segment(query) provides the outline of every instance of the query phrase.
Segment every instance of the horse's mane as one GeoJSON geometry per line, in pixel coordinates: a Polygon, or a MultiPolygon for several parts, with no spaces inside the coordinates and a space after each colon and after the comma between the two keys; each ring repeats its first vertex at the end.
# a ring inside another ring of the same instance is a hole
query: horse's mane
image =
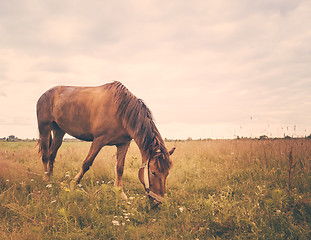
{"type": "Polygon", "coordinates": [[[157,157],[159,167],[164,170],[170,168],[172,163],[171,163],[168,152],[166,148],[163,140],[154,122],[153,117],[151,112],[142,100],[133,95],[122,83],[116,81],[109,84],[109,88],[114,91],[114,101],[116,105],[117,109],[117,113],[124,127],[130,134],[137,144],[149,160],[152,157],[157,157]]]}

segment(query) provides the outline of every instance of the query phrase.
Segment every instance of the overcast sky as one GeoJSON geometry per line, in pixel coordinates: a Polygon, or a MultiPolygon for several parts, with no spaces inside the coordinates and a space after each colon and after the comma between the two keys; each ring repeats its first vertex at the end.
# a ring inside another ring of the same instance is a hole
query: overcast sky
{"type": "Polygon", "coordinates": [[[240,0],[227,1],[221,0],[131,1],[31,0],[0,1],[0,137],[4,137],[12,134],[22,138],[38,137],[35,104],[42,93],[56,85],[94,86],[117,80],[121,82],[138,97],[143,99],[152,111],[157,125],[164,138],[232,138],[237,136],[282,136],[287,135],[302,136],[311,134],[311,0],[262,0],[258,1],[240,0]]]}

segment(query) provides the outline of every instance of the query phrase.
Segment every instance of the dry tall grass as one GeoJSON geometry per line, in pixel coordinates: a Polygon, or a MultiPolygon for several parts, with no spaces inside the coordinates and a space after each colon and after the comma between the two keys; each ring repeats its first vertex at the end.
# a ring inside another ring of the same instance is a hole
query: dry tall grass
{"type": "Polygon", "coordinates": [[[157,210],[150,209],[148,202],[144,197],[144,191],[136,176],[142,159],[137,145],[132,143],[126,158],[124,178],[124,189],[130,200],[124,201],[115,196],[113,184],[115,176],[115,147],[105,147],[96,158],[93,166],[81,181],[82,186],[77,191],[69,191],[69,181],[79,170],[91,144],[81,142],[63,143],[56,159],[54,175],[50,182],[43,182],[42,177],[43,168],[35,143],[0,143],[0,239],[7,239],[151,239],[211,239],[215,238],[230,239],[311,239],[311,210],[310,195],[311,177],[310,173],[311,140],[303,139],[255,140],[226,140],[171,142],[166,143],[168,149],[176,145],[176,150],[172,157],[174,164],[168,178],[166,202],[157,210]]]}

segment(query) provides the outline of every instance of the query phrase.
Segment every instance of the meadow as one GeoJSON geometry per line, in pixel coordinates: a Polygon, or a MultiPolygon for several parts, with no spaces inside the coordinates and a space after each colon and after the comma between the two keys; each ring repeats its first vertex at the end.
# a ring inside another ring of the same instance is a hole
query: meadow
{"type": "Polygon", "coordinates": [[[76,190],[70,191],[69,182],[79,170],[82,162],[88,151],[90,143],[82,142],[64,142],[56,159],[53,178],[48,182],[43,180],[43,169],[36,142],[0,142],[0,239],[311,239],[311,173],[311,139],[290,139],[264,140],[236,139],[231,140],[189,141],[166,142],[168,149],[176,145],[176,150],[172,157],[174,164],[167,181],[166,202],[156,209],[151,208],[137,176],[141,161],[141,156],[138,148],[133,141],[126,157],[124,177],[124,190],[129,200],[123,200],[117,195],[114,186],[116,155],[116,147],[104,147],[76,190]]]}

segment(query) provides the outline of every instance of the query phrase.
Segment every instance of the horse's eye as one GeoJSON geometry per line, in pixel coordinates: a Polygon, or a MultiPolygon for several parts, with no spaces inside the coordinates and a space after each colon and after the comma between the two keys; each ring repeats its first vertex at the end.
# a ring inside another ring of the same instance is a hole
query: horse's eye
{"type": "Polygon", "coordinates": [[[153,174],[151,175],[156,176],[156,173],[154,172],[151,173],[153,174]]]}

